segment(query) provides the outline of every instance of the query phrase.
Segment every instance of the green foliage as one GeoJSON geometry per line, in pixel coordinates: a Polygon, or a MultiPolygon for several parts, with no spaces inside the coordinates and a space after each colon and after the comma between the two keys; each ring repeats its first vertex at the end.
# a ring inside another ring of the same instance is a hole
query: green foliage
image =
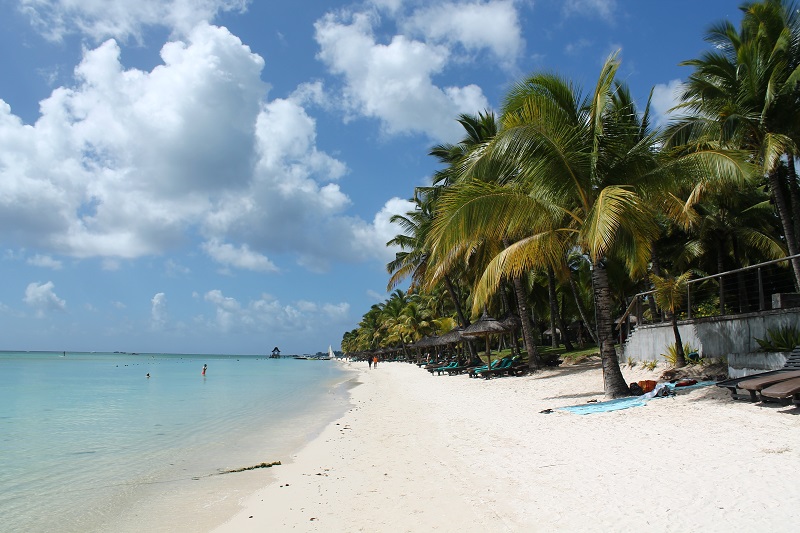
{"type": "MultiPolygon", "coordinates": [[[[674,343],[667,346],[667,353],[662,353],[661,355],[667,362],[671,366],[676,366],[677,359],[678,355],[677,350],[677,345],[674,343]]],[[[690,344],[686,343],[683,346],[685,356],[696,351],[690,344]]],[[[687,356],[687,364],[691,364],[687,356]]]]}
{"type": "Polygon", "coordinates": [[[717,297],[714,301],[709,301],[703,302],[693,307],[693,318],[700,318],[705,317],[716,316],[720,315],[719,302],[717,297]]]}
{"type": "Polygon", "coordinates": [[[642,363],[643,368],[644,368],[651,371],[655,369],[658,365],[658,361],[654,359],[654,360],[650,361],[646,361],[642,363]]]}
{"type": "Polygon", "coordinates": [[[762,351],[768,352],[791,351],[796,346],[800,345],[800,330],[795,326],[790,325],[786,326],[781,326],[777,328],[769,328],[767,332],[767,339],[755,339],[762,351]]]}
{"type": "Polygon", "coordinates": [[[540,357],[544,360],[555,359],[559,358],[571,364],[575,364],[589,357],[599,355],[598,347],[594,346],[586,348],[573,350],[568,352],[562,346],[554,350],[552,347],[540,347],[540,357]]]}
{"type": "Polygon", "coordinates": [[[629,368],[633,368],[636,366],[637,362],[630,356],[628,356],[627,359],[627,365],[629,368]]]}

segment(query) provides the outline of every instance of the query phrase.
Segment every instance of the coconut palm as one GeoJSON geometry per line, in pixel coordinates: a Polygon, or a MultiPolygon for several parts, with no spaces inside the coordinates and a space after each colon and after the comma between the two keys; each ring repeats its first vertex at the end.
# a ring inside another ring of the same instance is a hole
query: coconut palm
{"type": "MultiPolygon", "coordinates": [[[[438,145],[429,152],[448,166],[435,174],[432,182],[441,186],[437,191],[442,191],[459,186],[464,178],[463,169],[485,146],[497,134],[498,125],[493,112],[481,112],[478,116],[463,114],[457,119],[466,131],[465,137],[456,145],[438,145]]],[[[431,287],[443,279],[447,282],[448,273],[460,265],[470,265],[472,271],[483,268],[488,261],[497,253],[498,247],[508,247],[511,235],[506,235],[501,239],[483,239],[465,240],[454,244],[444,253],[437,254],[434,268],[428,269],[427,286],[431,287]]],[[[533,338],[533,328],[528,300],[521,275],[511,279],[517,305],[518,314],[522,324],[523,338],[531,370],[536,370],[539,366],[538,348],[533,338]]],[[[503,178],[494,173],[487,172],[481,176],[481,181],[498,182],[503,178]]],[[[472,308],[475,315],[476,308],[472,308]]]]}
{"type": "MultiPolygon", "coordinates": [[[[745,189],[710,195],[707,200],[692,207],[697,213],[694,223],[689,226],[689,238],[686,248],[695,251],[704,271],[720,273],[733,268],[738,268],[766,260],[782,258],[786,255],[785,245],[777,238],[774,211],[764,192],[758,189],[745,189]]],[[[745,311],[744,306],[747,300],[745,283],[741,277],[744,273],[739,273],[740,277],[738,284],[740,312],[745,311]]],[[[724,278],[719,278],[720,309],[724,315],[726,304],[726,290],[724,278]]]]}
{"type": "MultiPolygon", "coordinates": [[[[410,277],[411,281],[409,289],[414,290],[422,286],[428,271],[430,254],[427,247],[426,240],[433,218],[433,212],[440,187],[418,187],[412,200],[416,208],[403,215],[393,215],[390,221],[399,225],[405,231],[387,242],[387,246],[399,246],[402,250],[396,253],[395,259],[387,264],[387,270],[391,275],[387,288],[391,290],[404,280],[410,277]]],[[[446,287],[460,321],[463,327],[468,327],[470,322],[463,309],[456,285],[449,272],[442,275],[441,279],[446,287]]],[[[426,285],[427,290],[433,290],[434,286],[426,285]]]]}
{"type": "Polygon", "coordinates": [[[482,183],[475,180],[443,193],[431,233],[433,237],[432,256],[455,245],[481,238],[512,238],[516,241],[492,259],[475,290],[473,306],[479,306],[493,293],[502,279],[521,275],[532,268],[542,268],[563,261],[569,251],[576,249],[587,256],[590,262],[606,396],[615,397],[630,393],[619,368],[613,333],[613,302],[606,264],[611,258],[621,260],[631,274],[644,274],[650,257],[650,245],[658,231],[653,211],[654,203],[675,180],[675,169],[712,175],[725,171],[742,173],[738,160],[718,151],[699,150],[674,161],[668,161],[658,152],[656,135],[649,131],[647,110],[640,116],[628,90],[614,81],[619,64],[614,54],[604,64],[594,91],[586,95],[567,80],[552,74],[536,74],[514,86],[505,100],[502,118],[503,128],[463,171],[474,177],[493,172],[505,177],[503,183],[482,183]]]}
{"type": "MultiPolygon", "coordinates": [[[[683,63],[694,68],[683,95],[684,102],[677,107],[693,114],[671,129],[670,134],[695,143],[714,142],[725,148],[738,148],[748,151],[753,162],[759,166],[766,179],[778,214],[789,253],[793,255],[800,253],[800,247],[793,220],[800,216],[800,205],[791,205],[789,191],[796,191],[795,159],[800,132],[800,88],[800,16],[796,3],[783,0],[764,0],[756,3],[746,3],[741,8],[744,14],[739,31],[728,21],[713,25],[705,38],[714,48],[700,57],[683,63]],[[782,175],[795,180],[787,182],[782,175]],[[784,166],[789,172],[780,172],[784,166]]],[[[792,262],[796,287],[800,287],[800,259],[792,262]]]]}
{"type": "Polygon", "coordinates": [[[439,247],[446,248],[453,238],[462,239],[467,235],[511,235],[518,240],[494,258],[485,272],[475,295],[476,304],[486,298],[504,276],[518,276],[533,267],[545,267],[562,259],[571,248],[578,248],[590,258],[606,394],[614,398],[630,393],[619,368],[613,337],[610,287],[605,270],[605,260],[610,253],[625,255],[631,268],[643,268],[649,255],[649,243],[655,231],[646,203],[638,190],[641,181],[655,166],[654,136],[641,137],[643,129],[630,95],[613,81],[619,64],[613,55],[604,65],[594,92],[586,97],[568,81],[552,74],[537,74],[516,85],[505,100],[502,129],[468,171],[479,176],[489,166],[509,177],[506,185],[470,183],[458,193],[444,194],[441,202],[443,215],[434,225],[439,247]]]}
{"type": "Polygon", "coordinates": [[[678,312],[682,305],[687,293],[687,285],[692,273],[688,271],[677,277],[661,277],[651,273],[650,277],[654,286],[654,298],[657,305],[669,313],[671,321],[676,344],[676,357],[675,366],[679,368],[686,365],[685,354],[677,322],[678,320],[678,312]]]}

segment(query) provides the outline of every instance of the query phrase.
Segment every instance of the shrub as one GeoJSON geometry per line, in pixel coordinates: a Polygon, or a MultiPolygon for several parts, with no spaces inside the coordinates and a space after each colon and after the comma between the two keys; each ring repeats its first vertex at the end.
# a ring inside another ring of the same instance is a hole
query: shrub
{"type": "Polygon", "coordinates": [[[766,352],[773,351],[790,351],[800,344],[800,332],[796,326],[789,325],[787,326],[781,326],[777,328],[769,328],[767,331],[767,339],[762,339],[754,338],[759,345],[761,350],[766,352]]]}
{"type": "MultiPolygon", "coordinates": [[[[676,366],[677,358],[677,347],[675,343],[674,343],[667,346],[667,354],[660,354],[666,360],[668,364],[674,367],[676,366]]],[[[690,353],[695,353],[696,351],[690,344],[686,343],[683,346],[684,351],[684,355],[686,359],[687,364],[691,364],[690,358],[688,357],[690,353]]]]}

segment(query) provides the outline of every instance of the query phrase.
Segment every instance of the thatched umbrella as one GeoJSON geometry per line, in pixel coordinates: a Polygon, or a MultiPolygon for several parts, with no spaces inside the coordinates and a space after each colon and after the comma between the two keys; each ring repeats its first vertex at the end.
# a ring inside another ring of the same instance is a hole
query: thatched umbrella
{"type": "Polygon", "coordinates": [[[463,340],[463,333],[464,329],[460,326],[451,330],[445,334],[439,337],[439,344],[442,345],[453,344],[459,342],[463,340]]]}
{"type": "MultiPolygon", "coordinates": [[[[454,328],[448,332],[440,336],[438,344],[440,346],[445,346],[454,345],[465,340],[466,340],[463,334],[464,328],[460,326],[454,328]]],[[[458,354],[458,350],[456,350],[456,354],[458,354]]]]}
{"type": "Polygon", "coordinates": [[[480,319],[466,328],[462,333],[465,336],[484,337],[486,343],[487,365],[491,368],[491,357],[489,339],[490,334],[498,334],[507,331],[507,328],[498,320],[489,316],[484,309],[484,312],[480,319]]]}
{"type": "Polygon", "coordinates": [[[428,347],[437,345],[440,337],[433,335],[435,336],[427,336],[422,338],[418,341],[413,344],[413,347],[418,348],[428,347]]]}
{"type": "Polygon", "coordinates": [[[437,346],[439,341],[440,337],[435,335],[433,336],[426,336],[421,339],[412,345],[417,350],[418,361],[421,354],[421,349],[430,347],[437,346]]]}

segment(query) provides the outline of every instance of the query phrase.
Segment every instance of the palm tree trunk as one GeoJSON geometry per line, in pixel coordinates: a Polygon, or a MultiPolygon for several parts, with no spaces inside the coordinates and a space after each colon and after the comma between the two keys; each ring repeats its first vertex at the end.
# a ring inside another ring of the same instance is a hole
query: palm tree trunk
{"type": "MultiPolygon", "coordinates": [[[[718,276],[719,300],[720,314],[725,316],[726,312],[726,304],[725,291],[724,276],[718,276]]],[[[723,252],[721,242],[717,250],[717,274],[724,272],[723,252]]]]}
{"type": "Polygon", "coordinates": [[[564,311],[565,299],[562,297],[561,302],[560,308],[558,315],[559,324],[562,332],[562,336],[564,345],[566,351],[573,351],[574,347],[569,339],[567,325],[564,316],[565,312],[564,311]]]}
{"type": "MultiPolygon", "coordinates": [[[[658,321],[663,322],[662,310],[658,309],[655,303],[655,299],[651,295],[648,299],[648,302],[654,322],[658,321]]],[[[651,255],[651,269],[654,275],[661,277],[662,276],[659,258],[655,251],[655,245],[651,255]]],[[[652,286],[648,272],[647,279],[648,286],[652,286]]]]}
{"type": "MultiPolygon", "coordinates": [[[[463,328],[467,328],[470,324],[469,319],[464,314],[461,305],[452,282],[449,277],[445,274],[444,278],[448,292],[450,295],[459,318],[459,321],[463,328]]],[[[477,358],[477,352],[472,342],[467,340],[465,340],[470,356],[473,360],[477,358]]]]}
{"type": "MultiPolygon", "coordinates": [[[[509,336],[510,344],[512,350],[512,354],[516,356],[519,352],[519,349],[517,339],[516,329],[512,327],[509,332],[509,336]]],[[[508,313],[508,314],[512,313],[511,308],[511,304],[509,301],[509,296],[506,290],[505,284],[500,292],[500,293],[503,306],[504,310],[504,314],[508,313]]],[[[504,338],[501,334],[501,340],[504,338]]],[[[513,286],[511,288],[513,291],[513,286]]]]}
{"type": "Polygon", "coordinates": [[[599,347],[599,341],[595,332],[591,327],[591,323],[588,318],[584,307],[579,296],[576,283],[570,274],[569,282],[579,313],[584,324],[586,325],[590,335],[595,344],[599,347]]]}
{"type": "Polygon", "coordinates": [[[537,346],[533,338],[533,327],[531,319],[531,314],[528,309],[527,300],[523,286],[522,278],[516,276],[512,280],[517,301],[518,311],[522,326],[524,346],[528,354],[529,367],[532,372],[540,368],[540,361],[537,346]]]}
{"type": "Polygon", "coordinates": [[[677,321],[677,313],[672,311],[671,315],[671,319],[673,331],[676,343],[676,358],[675,367],[680,368],[686,366],[686,360],[681,337],[679,331],[677,321]]]}
{"type": "MultiPolygon", "coordinates": [[[[747,287],[744,276],[744,272],[739,272],[737,275],[737,282],[739,305],[738,305],[740,314],[746,312],[748,308],[748,294],[747,287]]],[[[732,249],[734,258],[734,262],[737,268],[741,267],[742,265],[737,238],[733,238],[732,243],[732,249]]]]}
{"type": "MultiPolygon", "coordinates": [[[[781,223],[789,253],[792,256],[798,254],[798,247],[792,219],[785,192],[783,187],[777,169],[768,173],[769,186],[781,223]]],[[[800,290],[800,258],[796,258],[791,261],[794,277],[795,290],[800,290]]]]}
{"type": "Polygon", "coordinates": [[[599,261],[592,263],[592,275],[595,304],[597,315],[597,326],[602,363],[605,395],[611,398],[616,398],[630,395],[630,391],[625,381],[621,371],[614,343],[613,330],[612,301],[607,273],[603,264],[599,261]]]}
{"type": "Polygon", "coordinates": [[[556,324],[558,313],[558,305],[556,300],[555,277],[552,268],[548,266],[547,272],[548,282],[548,287],[550,314],[551,348],[557,349],[559,345],[556,328],[556,324]]]}

